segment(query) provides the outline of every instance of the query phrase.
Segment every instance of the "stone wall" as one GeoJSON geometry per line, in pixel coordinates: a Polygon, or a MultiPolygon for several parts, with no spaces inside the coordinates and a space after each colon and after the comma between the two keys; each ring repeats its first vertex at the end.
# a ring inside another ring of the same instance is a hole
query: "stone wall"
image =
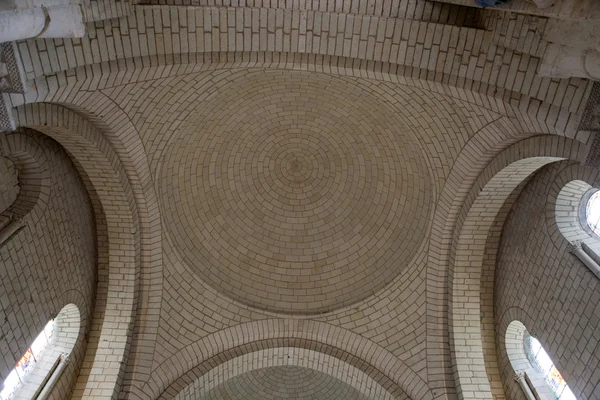
{"type": "Polygon", "coordinates": [[[15,201],[19,192],[17,171],[13,163],[9,160],[5,158],[0,158],[0,212],[3,212],[9,208],[11,204],[15,201]]]}
{"type": "MultiPolygon", "coordinates": [[[[49,173],[38,177],[40,187],[37,193],[47,194],[38,196],[35,204],[24,218],[25,228],[19,231],[0,247],[0,304],[0,379],[4,380],[19,359],[50,319],[54,318],[65,305],[73,303],[78,307],[81,317],[81,328],[67,368],[51,395],[52,399],[65,399],[72,389],[86,349],[85,336],[89,328],[96,282],[96,247],[94,218],[90,202],[83,183],[67,154],[57,143],[47,137],[32,131],[4,135],[0,140],[1,153],[9,159],[29,159],[30,163],[36,163],[49,173]]],[[[18,197],[11,207],[17,207],[22,198],[18,197]]],[[[21,191],[27,191],[28,187],[22,186],[21,191]]]]}
{"type": "MultiPolygon", "coordinates": [[[[598,345],[600,341],[600,282],[586,266],[567,250],[567,242],[557,230],[555,220],[553,196],[568,181],[578,179],[589,181],[590,171],[569,162],[561,162],[546,168],[534,176],[524,189],[512,210],[506,222],[498,255],[498,263],[496,269],[495,301],[496,341],[499,365],[507,398],[514,399],[524,398],[521,390],[513,379],[514,373],[508,360],[503,342],[507,326],[514,319],[520,320],[531,334],[538,339],[555,363],[577,398],[584,399],[600,399],[600,353],[598,345]]],[[[599,186],[596,178],[595,187],[599,186]]]]}

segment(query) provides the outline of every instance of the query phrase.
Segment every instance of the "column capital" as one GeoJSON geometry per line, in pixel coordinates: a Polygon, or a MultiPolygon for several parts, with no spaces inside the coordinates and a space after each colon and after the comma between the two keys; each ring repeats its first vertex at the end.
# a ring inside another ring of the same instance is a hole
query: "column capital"
{"type": "Polygon", "coordinates": [[[567,248],[567,250],[571,253],[575,253],[577,250],[581,250],[583,245],[583,242],[579,240],[575,240],[575,241],[570,242],[567,248]]]}

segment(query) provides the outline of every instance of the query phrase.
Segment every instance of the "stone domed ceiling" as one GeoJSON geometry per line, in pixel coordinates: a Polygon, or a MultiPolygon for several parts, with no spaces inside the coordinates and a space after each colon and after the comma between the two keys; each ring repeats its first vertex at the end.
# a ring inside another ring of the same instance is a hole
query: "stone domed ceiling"
{"type": "Polygon", "coordinates": [[[181,257],[197,277],[230,298],[269,311],[304,314],[323,312],[364,299],[388,283],[408,265],[424,239],[431,200],[430,178],[423,155],[401,119],[369,85],[350,78],[334,77],[317,73],[270,70],[249,70],[210,88],[215,91],[191,113],[181,125],[161,156],[160,192],[167,233],[181,257]]]}
{"type": "Polygon", "coordinates": [[[266,400],[287,399],[310,400],[329,400],[333,399],[354,400],[367,400],[367,397],[351,386],[327,374],[311,369],[294,366],[277,366],[250,371],[232,378],[197,398],[204,400],[222,399],[241,400],[266,400]]]}

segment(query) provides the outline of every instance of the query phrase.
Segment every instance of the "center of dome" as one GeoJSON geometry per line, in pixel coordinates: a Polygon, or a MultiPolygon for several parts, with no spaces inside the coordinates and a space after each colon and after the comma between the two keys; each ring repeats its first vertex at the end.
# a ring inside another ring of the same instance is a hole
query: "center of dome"
{"type": "Polygon", "coordinates": [[[303,168],[303,164],[302,160],[295,157],[291,162],[290,160],[289,166],[290,172],[294,174],[294,176],[300,176],[300,174],[303,168]]]}
{"type": "Polygon", "coordinates": [[[316,176],[312,176],[313,169],[319,166],[315,165],[318,162],[312,156],[312,161],[310,155],[306,155],[298,153],[291,153],[286,157],[281,166],[277,165],[276,168],[281,168],[287,179],[294,183],[302,183],[309,179],[310,177],[317,178],[316,176]]]}
{"type": "Polygon", "coordinates": [[[238,301],[271,311],[308,313],[321,312],[363,298],[386,284],[405,267],[424,238],[424,228],[430,201],[427,172],[417,147],[401,133],[402,123],[373,98],[365,102],[365,94],[353,87],[330,82],[311,82],[317,75],[292,73],[283,78],[269,71],[258,71],[252,76],[268,78],[263,82],[238,82],[221,90],[188,121],[163,159],[161,195],[166,208],[178,209],[165,215],[168,231],[184,262],[213,287],[238,301]],[[293,79],[302,76],[302,92],[293,79]],[[256,90],[263,83],[264,90],[256,90]]]}

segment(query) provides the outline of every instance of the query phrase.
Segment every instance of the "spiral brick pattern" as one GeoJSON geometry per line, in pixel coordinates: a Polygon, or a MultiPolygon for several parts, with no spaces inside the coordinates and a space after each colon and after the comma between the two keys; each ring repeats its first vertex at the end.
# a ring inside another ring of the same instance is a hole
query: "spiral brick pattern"
{"type": "Polygon", "coordinates": [[[320,312],[359,300],[385,285],[408,264],[423,238],[430,201],[429,177],[419,150],[406,133],[402,120],[390,112],[382,101],[346,80],[329,76],[299,72],[263,70],[251,72],[221,84],[209,99],[192,113],[165,151],[161,175],[161,196],[166,207],[174,212],[164,214],[174,243],[187,263],[199,277],[238,301],[273,311],[303,313],[320,312]]]}

